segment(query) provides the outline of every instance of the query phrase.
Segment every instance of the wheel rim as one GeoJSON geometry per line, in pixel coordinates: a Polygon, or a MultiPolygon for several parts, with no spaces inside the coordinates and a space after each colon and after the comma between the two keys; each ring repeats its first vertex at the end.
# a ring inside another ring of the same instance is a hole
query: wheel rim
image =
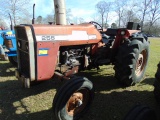
{"type": "Polygon", "coordinates": [[[74,116],[79,113],[83,111],[88,103],[89,101],[89,97],[90,93],[89,95],[89,90],[84,88],[85,89],[81,89],[72,94],[67,103],[66,108],[68,115],[73,116],[74,116]]]}
{"type": "Polygon", "coordinates": [[[135,74],[138,76],[140,76],[144,69],[146,65],[147,57],[147,51],[145,50],[143,50],[139,55],[138,59],[136,63],[136,67],[135,74]]]}

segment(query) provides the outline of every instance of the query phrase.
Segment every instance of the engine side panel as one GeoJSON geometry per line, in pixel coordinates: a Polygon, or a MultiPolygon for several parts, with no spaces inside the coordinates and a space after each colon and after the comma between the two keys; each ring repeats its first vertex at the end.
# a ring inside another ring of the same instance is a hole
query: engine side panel
{"type": "Polygon", "coordinates": [[[40,80],[46,80],[51,78],[54,74],[55,69],[57,62],[59,48],[59,44],[58,42],[52,43],[54,42],[38,42],[37,45],[37,69],[36,67],[37,71],[37,78],[38,82],[40,80]]]}

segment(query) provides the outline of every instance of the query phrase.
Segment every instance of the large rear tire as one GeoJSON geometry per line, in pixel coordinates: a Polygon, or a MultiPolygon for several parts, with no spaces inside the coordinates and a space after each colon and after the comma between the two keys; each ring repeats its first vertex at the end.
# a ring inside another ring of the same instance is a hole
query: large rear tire
{"type": "Polygon", "coordinates": [[[133,107],[127,114],[124,119],[125,120],[157,120],[156,116],[155,111],[148,107],[148,106],[141,105],[137,105],[133,107]]]}
{"type": "Polygon", "coordinates": [[[57,92],[53,101],[53,112],[57,120],[76,120],[80,118],[88,109],[92,102],[94,95],[94,91],[92,82],[90,81],[86,78],[81,77],[77,77],[77,78],[72,79],[68,81],[64,84],[61,87],[57,92]]]}
{"type": "Polygon", "coordinates": [[[157,68],[158,66],[157,71],[155,75],[154,88],[154,95],[158,103],[160,103],[160,62],[157,66],[157,68]]]}
{"type": "Polygon", "coordinates": [[[131,41],[127,41],[122,44],[119,48],[116,58],[115,67],[114,65],[115,73],[115,77],[119,82],[124,84],[126,86],[134,85],[136,83],[140,82],[140,81],[144,76],[144,75],[148,61],[149,55],[149,42],[143,38],[140,40],[134,39],[131,41]]]}

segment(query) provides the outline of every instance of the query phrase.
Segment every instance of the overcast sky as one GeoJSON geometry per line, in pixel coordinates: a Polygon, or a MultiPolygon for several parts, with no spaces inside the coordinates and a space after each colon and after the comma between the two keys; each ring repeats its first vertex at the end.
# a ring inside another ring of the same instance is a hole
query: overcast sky
{"type": "MultiPolygon", "coordinates": [[[[72,13],[73,16],[75,17],[79,17],[84,18],[85,21],[89,21],[92,20],[92,17],[95,13],[96,15],[95,5],[100,1],[102,0],[65,0],[66,2],[66,9],[71,9],[72,13]]],[[[33,5],[34,3],[36,4],[35,9],[35,15],[36,17],[39,16],[45,17],[45,15],[50,14],[53,12],[54,8],[54,4],[53,1],[55,0],[33,0],[33,5]]],[[[110,1],[114,1],[112,0],[107,0],[110,1]]]]}

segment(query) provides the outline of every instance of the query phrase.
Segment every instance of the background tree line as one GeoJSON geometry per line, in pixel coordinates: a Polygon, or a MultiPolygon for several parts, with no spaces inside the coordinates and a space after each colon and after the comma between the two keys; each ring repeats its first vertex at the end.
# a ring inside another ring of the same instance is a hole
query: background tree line
{"type": "Polygon", "coordinates": [[[101,23],[104,27],[108,27],[108,19],[111,19],[112,21],[112,18],[108,18],[108,14],[109,14],[114,11],[116,14],[117,19],[113,24],[112,22],[111,27],[115,27],[113,28],[120,27],[125,27],[127,24],[127,22],[137,22],[141,24],[141,28],[145,33],[150,34],[156,35],[160,35],[160,0],[128,0],[130,1],[122,0],[116,0],[113,2],[108,2],[104,0],[105,1],[101,1],[96,4],[96,9],[99,14],[100,18],[98,21],[101,21],[101,23]]]}
{"type": "MultiPolygon", "coordinates": [[[[147,34],[160,35],[160,0],[128,0],[130,1],[124,0],[114,0],[111,2],[106,1],[108,0],[103,0],[98,2],[95,6],[95,14],[91,16],[92,20],[97,22],[101,24],[104,28],[112,27],[113,28],[122,27],[126,27],[127,22],[138,22],[141,24],[142,30],[143,31],[147,33],[147,34]],[[114,21],[112,21],[113,19],[114,17],[114,21]]],[[[0,22],[0,26],[9,27],[10,23],[9,14],[11,15],[13,25],[15,25],[23,23],[27,24],[31,24],[32,18],[32,7],[31,0],[1,0],[0,5],[0,16],[1,14],[0,22]]],[[[67,15],[67,23],[69,24],[73,23],[76,24],[85,22],[89,22],[84,20],[86,19],[81,17],[82,16],[74,17],[75,14],[77,14],[73,12],[71,8],[69,10],[69,7],[66,11],[67,15]]],[[[45,17],[40,15],[35,19],[35,23],[38,24],[48,24],[48,22],[55,22],[54,11],[52,13],[48,13],[45,17]]]]}

